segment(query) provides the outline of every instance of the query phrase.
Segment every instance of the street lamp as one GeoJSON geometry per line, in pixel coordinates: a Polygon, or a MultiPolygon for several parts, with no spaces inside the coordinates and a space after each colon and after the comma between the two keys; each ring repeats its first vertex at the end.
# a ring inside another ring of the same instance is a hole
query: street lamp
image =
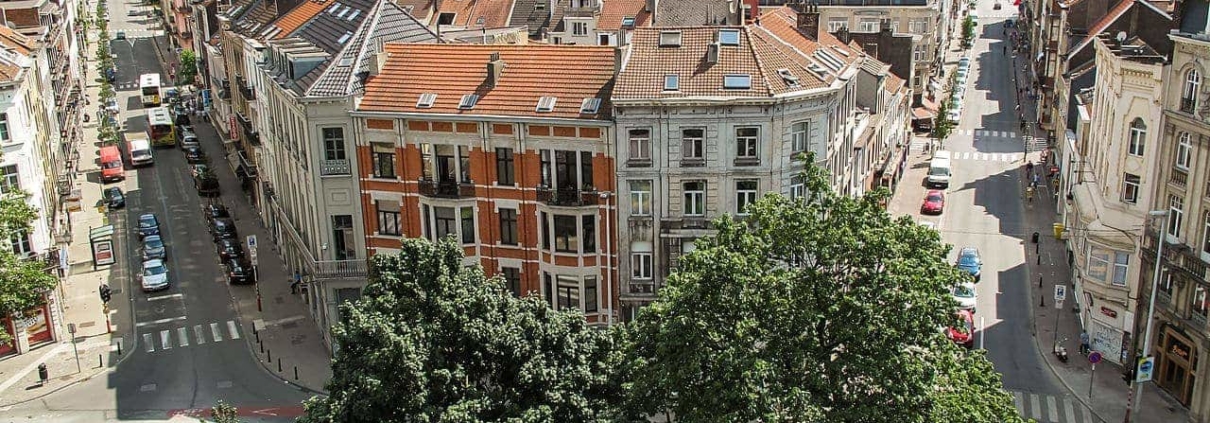
{"type": "MultiPolygon", "coordinates": [[[[1164,234],[1169,224],[1170,215],[1169,210],[1154,210],[1148,212],[1148,217],[1165,217],[1164,224],[1157,233],[1157,244],[1155,264],[1151,289],[1145,330],[1143,350],[1141,358],[1145,358],[1150,355],[1157,290],[1162,268],[1161,264],[1163,247],[1165,243],[1164,234]]],[[[1132,408],[1137,398],[1141,405],[1142,383],[1137,380],[1138,374],[1138,358],[1134,364],[1136,366],[1133,378],[1134,390],[1128,399],[1124,422],[1130,423],[1132,408]]]]}

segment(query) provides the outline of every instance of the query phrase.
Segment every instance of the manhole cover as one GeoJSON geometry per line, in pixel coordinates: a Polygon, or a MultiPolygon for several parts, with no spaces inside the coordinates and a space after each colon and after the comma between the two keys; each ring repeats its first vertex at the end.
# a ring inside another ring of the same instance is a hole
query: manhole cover
{"type": "Polygon", "coordinates": [[[296,322],[287,322],[280,324],[281,328],[286,329],[293,329],[298,327],[298,323],[296,322]]]}
{"type": "Polygon", "coordinates": [[[96,321],[87,321],[89,322],[85,322],[78,325],[79,328],[85,328],[92,327],[96,325],[96,321]]]}

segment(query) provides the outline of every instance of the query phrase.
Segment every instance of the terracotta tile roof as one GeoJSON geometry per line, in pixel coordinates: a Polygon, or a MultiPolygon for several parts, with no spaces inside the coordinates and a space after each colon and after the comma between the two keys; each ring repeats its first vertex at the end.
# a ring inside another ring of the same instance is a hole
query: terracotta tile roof
{"type": "MultiPolygon", "coordinates": [[[[509,24],[510,14],[514,0],[445,0],[441,2],[438,16],[442,13],[455,13],[451,26],[467,28],[492,28],[503,27],[509,24]]],[[[436,18],[432,23],[436,24],[436,18]]]]}
{"type": "Polygon", "coordinates": [[[37,8],[9,9],[5,8],[4,11],[6,20],[14,25],[18,28],[27,28],[40,26],[39,13],[37,8]]]}
{"type": "Polygon", "coordinates": [[[275,22],[274,25],[277,29],[275,35],[269,38],[277,39],[284,38],[324,10],[337,0],[312,0],[304,3],[287,13],[275,22]]]}
{"type": "Polygon", "coordinates": [[[604,0],[596,27],[598,31],[619,31],[622,27],[622,22],[624,18],[630,17],[635,19],[634,27],[642,27],[647,26],[650,18],[650,14],[646,9],[646,0],[604,0]]]}
{"type": "Polygon", "coordinates": [[[0,25],[0,43],[11,49],[16,53],[27,56],[31,54],[36,47],[36,43],[33,39],[16,32],[14,29],[0,25]]]}
{"type": "Polygon", "coordinates": [[[707,25],[731,25],[738,24],[734,15],[730,12],[731,0],[658,0],[656,4],[656,10],[653,25],[661,27],[673,27],[707,25]]]}
{"type": "Polygon", "coordinates": [[[609,101],[614,80],[614,49],[610,47],[531,44],[521,45],[419,44],[392,43],[385,46],[389,55],[381,74],[370,78],[365,87],[365,95],[358,107],[358,111],[434,113],[458,115],[494,115],[591,119],[608,119],[611,107],[609,101]],[[493,87],[486,86],[487,68],[490,55],[497,52],[505,64],[498,83],[493,87]],[[595,98],[602,101],[596,114],[580,114],[582,100],[595,98]],[[552,112],[535,112],[539,101],[542,96],[552,96],[557,98],[552,112]],[[467,94],[479,95],[478,103],[470,110],[459,110],[460,99],[467,94]],[[421,95],[427,93],[437,94],[431,108],[418,108],[417,103],[421,95]]]}
{"type": "Polygon", "coordinates": [[[427,20],[432,12],[436,2],[433,0],[396,0],[393,2],[401,7],[405,11],[419,20],[423,21],[427,20]]]}

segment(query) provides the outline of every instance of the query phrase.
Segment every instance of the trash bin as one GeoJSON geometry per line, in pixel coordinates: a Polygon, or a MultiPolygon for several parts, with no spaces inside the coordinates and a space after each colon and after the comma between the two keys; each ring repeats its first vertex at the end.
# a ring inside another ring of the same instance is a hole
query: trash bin
{"type": "Polygon", "coordinates": [[[46,364],[43,363],[38,365],[38,371],[40,383],[44,383],[49,380],[48,370],[46,364]]]}
{"type": "Polygon", "coordinates": [[[1053,223],[1053,232],[1055,239],[1062,239],[1065,229],[1064,223],[1053,223]]]}

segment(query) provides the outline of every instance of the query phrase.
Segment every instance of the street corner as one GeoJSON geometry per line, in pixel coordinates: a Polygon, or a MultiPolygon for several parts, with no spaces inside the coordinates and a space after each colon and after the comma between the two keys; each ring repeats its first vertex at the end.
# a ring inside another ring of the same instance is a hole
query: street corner
{"type": "MultiPolygon", "coordinates": [[[[302,416],[305,410],[303,406],[289,406],[285,407],[248,404],[244,405],[238,404],[229,404],[236,409],[237,417],[243,417],[267,420],[283,419],[288,421],[292,421],[297,418],[302,416]]],[[[213,409],[209,408],[194,408],[190,409],[178,409],[168,410],[165,417],[172,420],[182,417],[189,418],[181,421],[195,421],[192,419],[201,419],[214,417],[213,409]]]]}
{"type": "Polygon", "coordinates": [[[300,315],[269,321],[255,319],[251,322],[254,329],[253,349],[262,365],[275,376],[282,380],[315,393],[324,393],[324,388],[328,380],[332,377],[331,360],[320,334],[305,316],[300,315]]]}
{"type": "Polygon", "coordinates": [[[10,406],[45,396],[94,377],[108,370],[112,362],[111,348],[108,337],[98,337],[77,342],[74,349],[71,342],[64,342],[56,345],[49,351],[33,351],[31,357],[16,365],[25,364],[25,367],[5,371],[1,374],[9,378],[0,383],[0,406],[10,406]]]}

